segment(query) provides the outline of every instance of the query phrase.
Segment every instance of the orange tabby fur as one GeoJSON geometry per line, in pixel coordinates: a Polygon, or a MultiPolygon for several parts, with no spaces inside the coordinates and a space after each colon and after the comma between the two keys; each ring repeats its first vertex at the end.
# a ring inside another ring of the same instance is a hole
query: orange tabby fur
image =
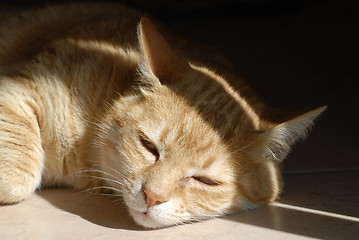
{"type": "Polygon", "coordinates": [[[181,41],[169,33],[165,38],[147,18],[140,19],[140,13],[120,5],[104,4],[77,4],[28,11],[2,20],[0,29],[0,203],[15,203],[25,199],[41,186],[55,186],[64,185],[83,190],[110,190],[116,194],[121,195],[135,221],[139,224],[149,228],[161,227],[223,215],[265,204],[277,198],[282,186],[280,163],[287,155],[292,144],[304,137],[315,119],[325,108],[319,108],[298,116],[294,116],[271,110],[257,98],[250,88],[232,74],[230,66],[224,58],[208,49],[201,57],[196,48],[185,50],[193,44],[181,41]],[[217,65],[221,75],[210,69],[217,65]]]}

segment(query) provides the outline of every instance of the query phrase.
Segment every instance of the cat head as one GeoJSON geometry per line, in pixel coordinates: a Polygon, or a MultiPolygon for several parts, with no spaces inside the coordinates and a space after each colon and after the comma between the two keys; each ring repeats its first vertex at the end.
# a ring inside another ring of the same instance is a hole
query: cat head
{"type": "Polygon", "coordinates": [[[139,27],[139,38],[143,59],[139,66],[139,85],[132,95],[121,97],[113,104],[110,112],[100,127],[100,132],[98,137],[99,153],[102,159],[102,170],[109,179],[108,184],[119,191],[135,221],[142,226],[149,228],[156,228],[209,218],[252,208],[276,199],[281,189],[281,182],[279,164],[287,155],[291,145],[299,139],[304,137],[315,119],[325,108],[320,108],[284,121],[270,121],[262,119],[261,113],[267,111],[261,103],[256,103],[242,97],[220,76],[205,67],[192,64],[173,51],[169,44],[149,20],[142,18],[139,27]]]}

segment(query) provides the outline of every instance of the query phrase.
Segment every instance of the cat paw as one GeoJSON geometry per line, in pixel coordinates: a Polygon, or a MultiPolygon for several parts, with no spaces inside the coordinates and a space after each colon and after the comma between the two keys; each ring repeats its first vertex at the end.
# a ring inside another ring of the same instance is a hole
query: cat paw
{"type": "Polygon", "coordinates": [[[0,179],[0,204],[5,205],[18,203],[24,200],[30,196],[36,190],[36,186],[34,184],[28,183],[17,183],[6,181],[6,179],[1,179],[1,176],[0,179]]]}

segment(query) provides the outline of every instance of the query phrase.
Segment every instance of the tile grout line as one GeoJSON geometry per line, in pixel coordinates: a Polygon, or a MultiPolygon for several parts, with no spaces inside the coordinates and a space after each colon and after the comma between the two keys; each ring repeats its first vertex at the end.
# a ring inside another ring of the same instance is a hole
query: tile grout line
{"type": "Polygon", "coordinates": [[[296,206],[286,204],[276,202],[269,204],[276,207],[278,207],[292,210],[299,211],[313,214],[325,216],[342,219],[355,222],[359,222],[359,218],[345,215],[328,212],[318,210],[307,208],[296,206]]]}

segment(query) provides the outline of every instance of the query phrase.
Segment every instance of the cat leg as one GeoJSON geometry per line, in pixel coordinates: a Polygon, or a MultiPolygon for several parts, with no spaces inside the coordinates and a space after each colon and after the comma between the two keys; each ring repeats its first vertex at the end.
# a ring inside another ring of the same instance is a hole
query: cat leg
{"type": "Polygon", "coordinates": [[[10,204],[19,202],[30,196],[36,189],[40,185],[42,172],[44,164],[44,155],[41,143],[40,130],[37,118],[32,108],[25,104],[16,106],[13,104],[6,106],[0,103],[0,204],[10,204]]]}

